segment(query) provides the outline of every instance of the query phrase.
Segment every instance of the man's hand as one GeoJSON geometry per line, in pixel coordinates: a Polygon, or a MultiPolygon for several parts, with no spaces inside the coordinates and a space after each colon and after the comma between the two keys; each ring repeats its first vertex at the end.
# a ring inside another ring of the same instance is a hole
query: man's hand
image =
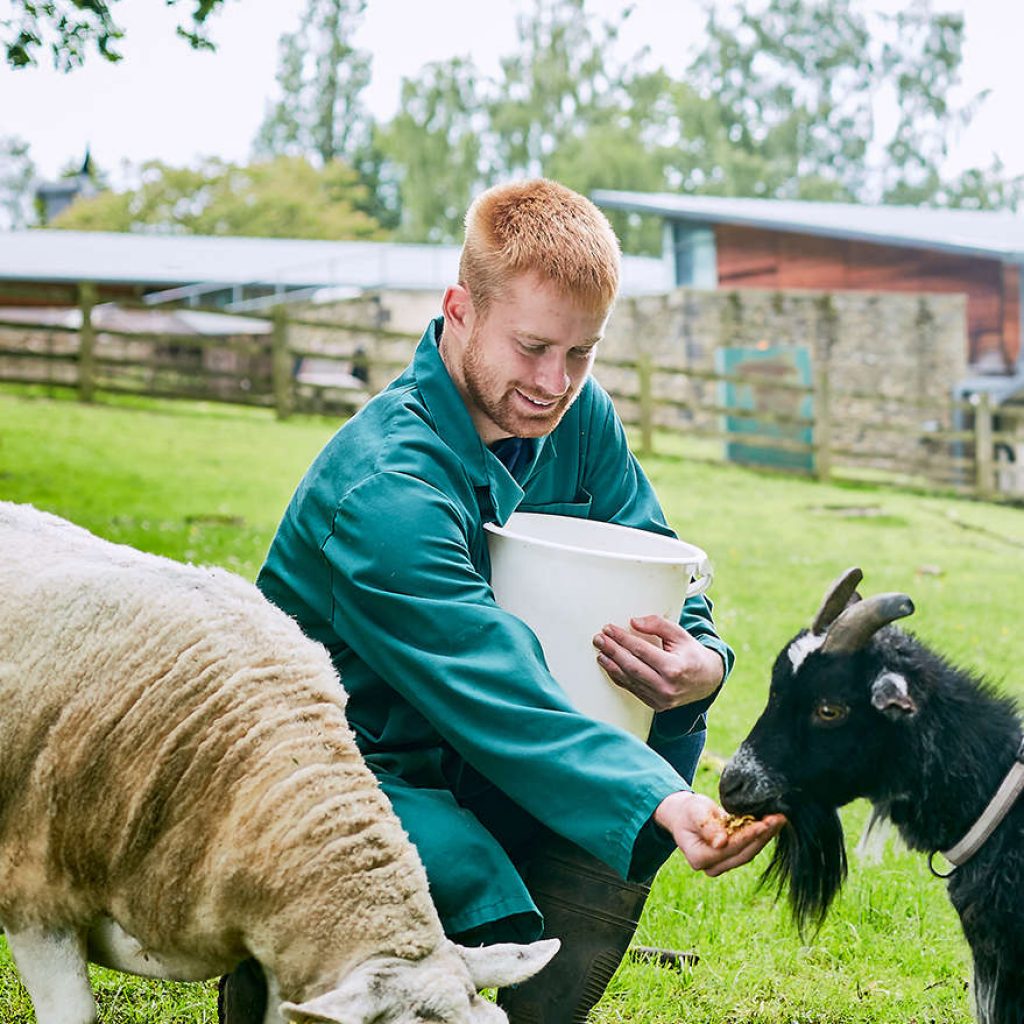
{"type": "Polygon", "coordinates": [[[714,801],[702,795],[685,791],[671,794],[658,805],[653,816],[656,823],[668,831],[692,868],[713,878],[752,860],[781,829],[787,820],[783,815],[773,814],[746,824],[730,834],[726,827],[727,815],[714,801]]]}
{"type": "Polygon", "coordinates": [[[629,620],[634,632],[609,624],[592,639],[599,652],[598,663],[616,684],[631,692],[655,711],[669,710],[710,696],[723,681],[724,667],[721,656],[694,638],[681,626],[660,615],[649,615],[629,620]]]}

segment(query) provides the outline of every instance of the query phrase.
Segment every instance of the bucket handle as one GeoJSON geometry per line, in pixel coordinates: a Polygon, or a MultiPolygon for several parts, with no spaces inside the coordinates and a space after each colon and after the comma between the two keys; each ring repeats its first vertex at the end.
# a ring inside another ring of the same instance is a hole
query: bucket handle
{"type": "Polygon", "coordinates": [[[710,586],[713,579],[713,568],[709,559],[705,557],[698,566],[696,578],[692,579],[687,588],[686,593],[686,599],[705,593],[710,586]]]}

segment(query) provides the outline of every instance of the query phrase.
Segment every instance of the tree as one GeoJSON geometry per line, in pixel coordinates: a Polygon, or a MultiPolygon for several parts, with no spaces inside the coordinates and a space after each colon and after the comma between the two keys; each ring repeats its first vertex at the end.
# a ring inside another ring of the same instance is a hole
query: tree
{"type": "Polygon", "coordinates": [[[371,56],[368,51],[355,48],[351,41],[366,7],[366,0],[309,0],[298,29],[282,36],[279,45],[278,98],[269,104],[253,145],[254,156],[263,159],[281,155],[300,156],[323,165],[340,158],[355,169],[365,187],[357,207],[385,228],[393,228],[398,224],[397,189],[377,141],[376,126],[361,97],[371,78],[371,56]]]}
{"type": "MultiPolygon", "coordinates": [[[[893,17],[867,13],[861,0],[737,0],[729,7],[706,0],[706,29],[702,45],[687,67],[650,69],[647,52],[617,53],[629,6],[609,22],[591,17],[585,0],[535,0],[518,21],[518,43],[493,80],[482,76],[468,57],[428,65],[403,82],[400,110],[387,125],[375,126],[370,146],[351,150],[373,155],[373,161],[354,159],[366,183],[373,168],[377,220],[401,207],[400,236],[412,241],[453,241],[461,237],[462,211],[478,188],[512,177],[545,173],[585,193],[602,188],[828,201],[944,204],[974,207],[1016,205],[1024,193],[1024,179],[1007,177],[1001,165],[969,169],[952,181],[942,176],[950,141],[971,118],[983,95],[958,106],[954,101],[961,63],[963,17],[933,13],[930,0],[914,0],[893,17]],[[895,126],[876,116],[882,105],[900,112],[895,126]]],[[[278,149],[314,154],[314,111],[336,108],[337,89],[312,73],[330,51],[366,74],[351,47],[329,50],[328,34],[349,31],[366,0],[312,0],[301,31],[283,42],[279,83],[292,104],[274,121],[278,149]]],[[[627,251],[659,252],[660,224],[617,212],[611,218],[627,251]]],[[[350,121],[363,80],[356,75],[343,112],[350,121]]]]}
{"type": "Polygon", "coordinates": [[[379,225],[357,207],[364,190],[353,170],[338,159],[319,169],[301,157],[280,157],[242,167],[211,158],[195,168],[174,168],[154,160],[141,166],[139,187],[121,192],[110,191],[75,203],[54,220],[50,227],[80,230],[130,231],[153,230],[184,234],[333,239],[375,239],[384,235],[379,225]]]}
{"type": "Polygon", "coordinates": [[[954,107],[948,98],[953,88],[960,84],[963,38],[963,15],[950,13],[932,14],[929,2],[919,0],[888,19],[893,40],[885,42],[881,60],[888,79],[895,83],[899,120],[886,149],[888,160],[883,179],[882,201],[891,203],[960,206],[979,209],[1002,207],[1016,208],[1022,197],[1024,177],[1008,178],[998,158],[987,168],[969,168],[952,181],[944,181],[939,171],[949,152],[952,138],[969,123],[987,95],[980,94],[961,107],[954,107]]]}
{"type": "Polygon", "coordinates": [[[350,41],[366,6],[366,0],[309,0],[298,31],[284,35],[280,42],[280,61],[277,79],[281,96],[269,107],[253,148],[259,156],[294,155],[318,158],[325,165],[337,158],[353,161],[370,142],[371,121],[360,96],[370,81],[371,57],[368,51],[355,49],[350,41]]]}
{"type": "MultiPolygon", "coordinates": [[[[468,58],[423,67],[418,76],[403,81],[401,111],[380,131],[381,145],[399,183],[402,213],[401,236],[422,241],[454,241],[461,237],[464,210],[477,188],[513,176],[545,173],[585,192],[598,187],[664,188],[663,152],[633,108],[645,95],[638,85],[641,54],[624,64],[614,59],[614,44],[629,9],[612,22],[602,23],[586,17],[585,0],[535,0],[532,10],[518,19],[519,41],[514,54],[502,59],[499,79],[485,80],[468,58]]],[[[633,243],[655,250],[660,246],[659,226],[615,215],[616,227],[633,243]]]]}
{"type": "Polygon", "coordinates": [[[486,128],[486,116],[478,107],[480,81],[472,63],[457,57],[447,62],[428,64],[417,79],[403,79],[399,113],[380,131],[378,144],[383,156],[389,161],[398,180],[399,204],[402,214],[399,229],[400,237],[416,241],[449,242],[461,237],[462,217],[481,179],[482,136],[486,128]]]}
{"type": "Polygon", "coordinates": [[[606,124],[627,105],[625,85],[631,69],[616,61],[615,50],[618,34],[633,8],[626,6],[615,22],[597,22],[585,12],[585,0],[535,0],[532,11],[518,18],[518,45],[514,54],[501,59],[501,77],[487,107],[490,127],[495,137],[495,169],[502,175],[542,174],[553,154],[565,144],[586,134],[595,125],[606,124]]]}
{"type": "MultiPolygon", "coordinates": [[[[121,0],[9,0],[13,15],[0,19],[0,44],[4,47],[7,64],[13,68],[36,65],[38,50],[49,50],[55,68],[65,72],[84,64],[90,44],[94,45],[98,54],[107,61],[116,62],[122,58],[115,46],[125,33],[114,20],[112,7],[121,0]]],[[[175,31],[195,49],[212,49],[213,45],[205,32],[205,23],[211,13],[224,0],[188,0],[191,6],[191,17],[175,31]]],[[[176,5],[180,0],[163,0],[167,5],[176,5]]]]}
{"type": "Polygon", "coordinates": [[[897,14],[869,19],[852,0],[742,0],[724,14],[708,6],[708,39],[686,76],[707,108],[694,124],[682,123],[682,148],[697,157],[691,170],[702,180],[691,181],[694,191],[733,195],[898,203],[948,203],[961,192],[972,201],[1013,193],[997,165],[967,172],[962,188],[942,181],[942,168],[952,136],[969,122],[983,95],[957,107],[950,96],[959,81],[963,36],[963,15],[932,12],[931,0],[916,0],[897,14]],[[875,115],[880,103],[899,111],[898,123],[887,138],[875,115]]]}
{"type": "Polygon", "coordinates": [[[29,144],[16,136],[1,136],[0,141],[0,227],[11,229],[24,228],[32,221],[33,187],[36,177],[36,170],[29,154],[29,144]]]}

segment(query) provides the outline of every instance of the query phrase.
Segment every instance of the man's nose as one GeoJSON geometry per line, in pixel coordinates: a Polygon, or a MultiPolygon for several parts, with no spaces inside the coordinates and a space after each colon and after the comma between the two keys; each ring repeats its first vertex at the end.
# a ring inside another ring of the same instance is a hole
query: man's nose
{"type": "Polygon", "coordinates": [[[571,379],[567,371],[566,358],[565,354],[553,349],[549,349],[538,363],[534,384],[545,396],[555,398],[563,396],[569,389],[571,385],[571,379]]]}

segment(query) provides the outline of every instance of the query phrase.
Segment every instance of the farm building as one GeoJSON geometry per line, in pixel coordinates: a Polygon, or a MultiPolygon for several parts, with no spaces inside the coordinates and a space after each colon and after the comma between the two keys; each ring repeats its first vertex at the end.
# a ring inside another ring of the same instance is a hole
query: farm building
{"type": "Polygon", "coordinates": [[[964,293],[967,304],[967,366],[971,377],[992,377],[985,389],[1001,400],[1024,385],[1024,362],[1021,349],[1022,287],[1021,267],[1024,262],[1024,219],[1008,212],[950,210],[664,194],[599,191],[592,198],[604,208],[660,216],[664,225],[664,256],[674,285],[693,288],[951,293],[964,293]]]}
{"type": "MultiPolygon", "coordinates": [[[[984,390],[999,408],[1021,378],[1014,372],[1020,348],[1019,294],[993,290],[989,262],[1001,268],[996,284],[1019,280],[1016,264],[1006,269],[989,255],[976,290],[991,325],[964,343],[976,296],[949,268],[934,275],[942,286],[930,287],[923,272],[895,287],[861,277],[857,287],[779,270],[802,260],[799,238],[775,260],[773,275],[729,274],[723,256],[731,225],[669,217],[665,207],[691,198],[627,196],[636,207],[660,198],[667,242],[662,257],[625,257],[621,293],[602,351],[599,379],[611,391],[627,423],[723,440],[726,458],[825,474],[840,463],[958,486],[974,475],[991,491],[990,457],[976,473],[964,437],[975,418],[970,405],[964,416],[951,398],[984,390]],[[768,445],[749,443],[752,431],[768,445]]],[[[196,397],[213,391],[219,399],[325,411],[354,407],[388,382],[407,361],[427,319],[437,313],[443,288],[456,278],[459,249],[454,246],[72,232],[38,230],[0,233],[0,358],[2,379],[128,390],[196,397]],[[74,361],[77,304],[90,311],[92,361],[74,361]],[[258,329],[234,319],[240,313],[261,320],[258,329]]],[[[997,421],[997,457],[1012,463],[1014,481],[1005,490],[1024,494],[1024,428],[997,421]]],[[[609,206],[624,194],[598,193],[595,198],[609,206]]],[[[888,266],[905,272],[896,252],[888,266]]],[[[809,245],[824,243],[808,229],[809,245]]]]}
{"type": "MultiPolygon", "coordinates": [[[[36,230],[0,232],[0,306],[75,305],[78,301],[77,286],[85,280],[96,286],[99,301],[143,299],[148,303],[178,301],[236,311],[264,309],[283,299],[297,300],[380,291],[425,292],[437,297],[456,276],[460,247],[363,241],[334,241],[36,230]]],[[[662,259],[628,256],[623,265],[623,294],[660,293],[672,286],[662,259]]]]}
{"type": "MultiPolygon", "coordinates": [[[[270,378],[270,354],[256,340],[269,334],[269,321],[253,319],[284,303],[305,306],[311,319],[356,318],[368,326],[420,334],[427,319],[438,314],[443,289],[456,279],[460,247],[395,243],[77,232],[46,229],[0,232],[0,319],[5,325],[0,347],[56,356],[77,346],[74,336],[56,332],[81,323],[83,301],[92,309],[92,323],[108,356],[145,355],[163,374],[177,373],[175,388],[186,394],[202,374],[205,388],[216,377],[219,391],[257,390],[255,381],[270,378]],[[199,311],[171,314],[166,304],[253,314],[244,320],[199,311]]],[[[295,362],[294,375],[299,385],[322,388],[332,385],[350,394],[366,390],[350,348],[361,349],[360,340],[306,327],[292,330],[292,341],[309,353],[295,362]],[[350,356],[345,364],[318,358],[337,356],[339,347],[350,356]]],[[[624,260],[622,290],[625,295],[661,293],[671,287],[663,259],[629,256],[624,260]]],[[[75,367],[49,364],[45,379],[56,381],[61,372],[73,378],[75,367]]],[[[23,371],[41,377],[37,366],[18,361],[23,371]]],[[[2,370],[9,377],[15,374],[13,356],[2,370]]]]}

